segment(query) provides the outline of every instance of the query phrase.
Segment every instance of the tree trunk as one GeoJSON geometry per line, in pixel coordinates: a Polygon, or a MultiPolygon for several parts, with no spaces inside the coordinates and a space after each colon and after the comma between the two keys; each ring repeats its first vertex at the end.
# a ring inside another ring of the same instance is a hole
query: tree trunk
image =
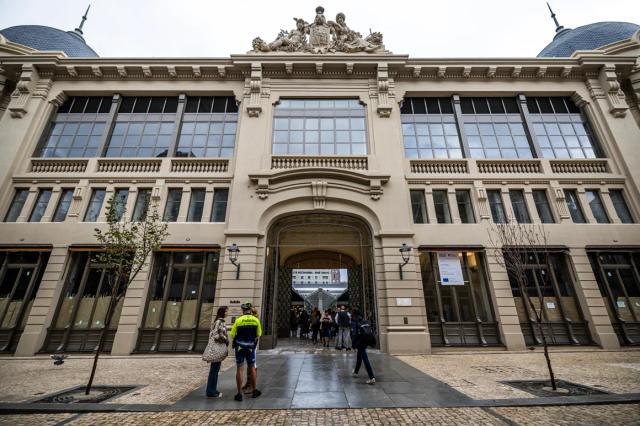
{"type": "Polygon", "coordinates": [[[100,337],[98,343],[95,356],[94,357],[92,369],[89,380],[86,387],[85,391],[85,395],[89,395],[94,379],[98,361],[103,345],[106,334],[111,321],[112,310],[114,303],[118,293],[112,292],[103,327],[100,333],[100,337]]]}

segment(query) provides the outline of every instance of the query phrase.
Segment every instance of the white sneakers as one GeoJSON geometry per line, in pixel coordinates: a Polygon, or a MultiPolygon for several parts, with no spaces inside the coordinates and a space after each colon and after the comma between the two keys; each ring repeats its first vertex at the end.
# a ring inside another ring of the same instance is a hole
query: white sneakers
{"type": "Polygon", "coordinates": [[[376,382],[375,378],[373,378],[366,381],[366,383],[370,385],[376,384],[374,383],[376,382]]]}

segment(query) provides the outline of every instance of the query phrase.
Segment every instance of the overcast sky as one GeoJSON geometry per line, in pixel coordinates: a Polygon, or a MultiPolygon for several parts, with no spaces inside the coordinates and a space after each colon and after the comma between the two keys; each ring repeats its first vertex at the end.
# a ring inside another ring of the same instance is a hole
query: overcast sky
{"type": "MultiPolygon", "coordinates": [[[[282,28],[289,30],[296,26],[292,17],[300,17],[312,22],[317,4],[323,5],[328,19],[335,20],[336,13],[345,12],[347,25],[353,30],[368,34],[370,30],[383,32],[386,49],[396,53],[406,53],[414,57],[533,57],[552,40],[555,29],[544,0],[457,0],[452,1],[416,0],[367,1],[359,0],[274,0],[270,1],[244,0],[0,0],[0,28],[24,24],[36,24],[71,30],[77,27],[87,5],[91,1],[91,9],[84,30],[86,42],[102,57],[223,57],[233,53],[244,53],[251,48],[251,39],[257,36],[271,42],[282,28]]],[[[623,21],[640,23],[640,0],[552,0],[552,5],[561,24],[571,28],[599,21],[623,21]]]]}

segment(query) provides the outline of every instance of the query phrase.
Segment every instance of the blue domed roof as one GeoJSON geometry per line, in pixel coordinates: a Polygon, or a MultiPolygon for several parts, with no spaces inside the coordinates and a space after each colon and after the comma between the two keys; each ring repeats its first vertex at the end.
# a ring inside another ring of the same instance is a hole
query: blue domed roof
{"type": "Polygon", "coordinates": [[[630,38],[634,33],[640,29],[640,25],[624,22],[598,22],[571,29],[565,29],[560,31],[551,43],[544,48],[537,56],[540,57],[569,57],[577,50],[593,50],[601,47],[621,40],[630,38]]]}
{"type": "Polygon", "coordinates": [[[41,51],[63,51],[68,57],[98,57],[98,54],[90,47],[85,42],[80,33],[72,31],[67,32],[51,27],[36,25],[20,25],[0,30],[0,33],[9,40],[41,51]]]}

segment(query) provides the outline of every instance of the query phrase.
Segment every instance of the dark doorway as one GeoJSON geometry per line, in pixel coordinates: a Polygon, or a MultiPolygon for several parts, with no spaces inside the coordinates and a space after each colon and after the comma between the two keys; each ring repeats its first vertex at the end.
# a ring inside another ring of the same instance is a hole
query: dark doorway
{"type": "Polygon", "coordinates": [[[268,235],[263,301],[263,336],[261,340],[261,348],[272,348],[276,346],[278,338],[290,337],[290,317],[292,309],[305,310],[310,313],[313,308],[329,309],[341,305],[359,309],[377,332],[377,319],[373,272],[371,233],[368,226],[360,220],[347,215],[335,214],[305,214],[285,217],[277,221],[271,228],[268,235]]]}

